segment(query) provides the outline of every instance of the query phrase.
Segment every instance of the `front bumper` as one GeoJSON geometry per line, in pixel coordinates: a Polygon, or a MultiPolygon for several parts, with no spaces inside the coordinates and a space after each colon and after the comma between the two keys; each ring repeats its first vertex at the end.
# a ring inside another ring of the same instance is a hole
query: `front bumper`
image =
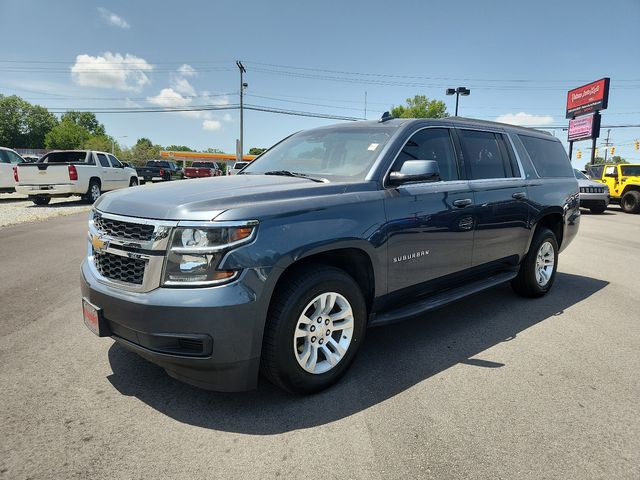
{"type": "Polygon", "coordinates": [[[72,184],[54,184],[50,185],[17,185],[15,188],[16,192],[25,195],[34,196],[38,195],[51,196],[63,196],[80,195],[80,193],[76,191],[76,186],[72,184]]]}
{"type": "Polygon", "coordinates": [[[610,196],[605,193],[584,193],[580,192],[580,207],[585,208],[592,208],[605,207],[609,205],[610,201],[610,196]]]}
{"type": "Polygon", "coordinates": [[[160,288],[144,293],[125,291],[105,284],[95,277],[86,258],[81,267],[81,287],[83,297],[102,310],[103,317],[113,339],[123,346],[165,369],[170,376],[201,388],[220,391],[242,391],[256,388],[259,367],[262,338],[268,305],[268,295],[264,295],[264,276],[253,270],[245,270],[238,280],[230,284],[207,288],[160,288]],[[184,348],[181,339],[202,340],[202,350],[184,348]]]}

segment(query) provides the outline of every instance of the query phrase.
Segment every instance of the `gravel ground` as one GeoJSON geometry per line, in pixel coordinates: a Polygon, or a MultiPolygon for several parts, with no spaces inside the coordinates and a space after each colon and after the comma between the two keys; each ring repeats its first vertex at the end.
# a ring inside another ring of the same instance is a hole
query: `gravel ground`
{"type": "Polygon", "coordinates": [[[14,193],[12,194],[0,194],[0,227],[10,225],[28,222],[40,221],[48,218],[69,215],[89,210],[91,206],[81,201],[80,197],[58,198],[52,199],[49,205],[41,206],[36,205],[24,195],[14,193]]]}

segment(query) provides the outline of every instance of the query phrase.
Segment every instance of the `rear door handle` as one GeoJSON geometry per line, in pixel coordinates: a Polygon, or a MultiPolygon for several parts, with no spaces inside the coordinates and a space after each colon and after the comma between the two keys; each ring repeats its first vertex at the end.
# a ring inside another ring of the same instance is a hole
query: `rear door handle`
{"type": "Polygon", "coordinates": [[[454,201],[453,204],[455,207],[462,208],[468,206],[472,204],[472,200],[467,198],[468,199],[459,199],[454,201]]]}
{"type": "Polygon", "coordinates": [[[526,193],[524,192],[517,192],[512,195],[512,197],[517,200],[518,200],[526,198],[526,193]]]}

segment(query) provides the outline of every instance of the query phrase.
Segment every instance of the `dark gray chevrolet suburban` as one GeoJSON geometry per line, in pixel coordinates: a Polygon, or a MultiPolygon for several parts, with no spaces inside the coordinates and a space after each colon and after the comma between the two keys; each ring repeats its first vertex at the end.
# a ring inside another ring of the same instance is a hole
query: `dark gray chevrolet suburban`
{"type": "Polygon", "coordinates": [[[387,324],[422,314],[509,280],[517,294],[535,298],[548,293],[554,281],[559,254],[576,236],[580,219],[578,185],[562,144],[551,135],[530,129],[461,118],[430,119],[382,119],[301,131],[281,141],[242,170],[239,175],[131,188],[101,196],[90,215],[87,257],[82,265],[83,314],[86,325],[99,336],[110,336],[122,346],[163,367],[170,376],[203,388],[233,392],[254,388],[260,372],[277,385],[289,391],[307,393],[328,387],[347,370],[364,338],[367,327],[387,324]]]}

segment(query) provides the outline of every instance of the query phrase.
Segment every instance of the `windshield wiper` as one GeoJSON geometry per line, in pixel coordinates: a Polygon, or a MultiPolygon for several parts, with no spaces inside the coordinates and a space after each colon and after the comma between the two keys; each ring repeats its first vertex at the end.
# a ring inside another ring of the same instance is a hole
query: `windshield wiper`
{"type": "Polygon", "coordinates": [[[264,172],[264,175],[274,175],[294,177],[300,178],[304,178],[315,182],[322,183],[327,183],[329,180],[322,178],[315,178],[303,173],[293,172],[286,170],[276,170],[264,172]]]}

